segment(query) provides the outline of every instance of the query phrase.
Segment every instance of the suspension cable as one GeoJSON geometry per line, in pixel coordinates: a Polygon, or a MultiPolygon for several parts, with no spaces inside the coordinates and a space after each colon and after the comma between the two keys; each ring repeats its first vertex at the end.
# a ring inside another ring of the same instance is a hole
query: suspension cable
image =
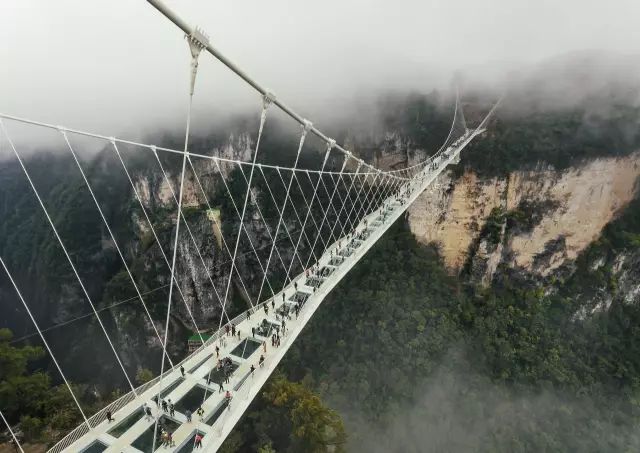
{"type": "MultiPolygon", "coordinates": [[[[28,305],[22,295],[12,275],[6,265],[1,255],[0,258],[0,263],[14,288],[19,298],[28,314],[40,337],[51,357],[55,365],[81,414],[84,421],[90,431],[94,430],[93,429],[88,420],[70,384],[62,370],[53,352],[43,334],[28,305]]],[[[11,430],[10,426],[7,427],[11,430]]]]}
{"type": "Polygon", "coordinates": [[[0,416],[6,425],[13,440],[13,441],[21,453],[25,453],[13,430],[12,429],[8,421],[5,417],[1,410],[0,411],[0,416]]]}
{"type": "MultiPolygon", "coordinates": [[[[300,155],[308,132],[312,126],[311,122],[305,120],[294,164],[294,168],[297,167],[300,155]]],[[[294,176],[291,176],[285,195],[282,209],[274,237],[277,239],[289,198],[290,190],[294,176]]],[[[263,276],[257,300],[259,302],[267,275],[274,248],[277,244],[274,242],[267,260],[265,272],[263,276]]]]}
{"type": "MultiPolygon", "coordinates": [[[[137,284],[122,252],[106,218],[103,211],[98,202],[94,192],[82,167],[65,131],[62,128],[60,131],[70,151],[91,196],[103,222],[112,240],[118,254],[123,264],[131,282],[153,329],[159,341],[162,341],[159,333],[155,325],[137,284]]],[[[169,357],[167,357],[172,367],[173,363],[169,357]]]]}
{"type": "Polygon", "coordinates": [[[89,294],[83,283],[66,247],[59,234],[40,196],[26,168],[22,159],[17,151],[13,142],[9,136],[2,120],[0,118],[0,126],[16,157],[28,181],[30,186],[40,205],[57,240],[62,249],[83,292],[92,309],[101,328],[133,393],[137,396],[136,391],[116,350],[99,315],[89,294]]]}

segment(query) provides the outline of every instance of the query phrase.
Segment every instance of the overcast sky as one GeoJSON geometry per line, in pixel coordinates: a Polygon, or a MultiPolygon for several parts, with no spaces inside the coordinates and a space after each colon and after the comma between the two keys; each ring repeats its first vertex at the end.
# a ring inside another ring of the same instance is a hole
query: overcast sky
{"type": "MultiPolygon", "coordinates": [[[[214,45],[303,115],[328,106],[334,98],[349,99],[385,89],[430,89],[447,83],[455,70],[494,67],[498,72],[574,50],[593,49],[636,54],[640,52],[640,0],[293,0],[166,0],[168,5],[190,23],[203,27],[210,35],[214,45]]],[[[145,128],[162,127],[184,117],[188,79],[188,51],[181,32],[143,0],[0,0],[0,111],[109,135],[134,136],[145,128]]],[[[209,54],[201,57],[195,111],[202,116],[212,108],[222,109],[258,101],[257,97],[209,54]]]]}

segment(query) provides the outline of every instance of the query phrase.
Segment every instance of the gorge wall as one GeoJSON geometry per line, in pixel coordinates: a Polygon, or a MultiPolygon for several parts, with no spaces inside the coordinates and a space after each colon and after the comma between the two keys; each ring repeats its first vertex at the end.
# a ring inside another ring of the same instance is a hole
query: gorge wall
{"type": "Polygon", "coordinates": [[[616,216],[633,198],[637,188],[636,182],[640,172],[640,151],[624,157],[595,159],[563,171],[542,167],[529,171],[516,171],[503,178],[480,178],[470,169],[455,181],[450,174],[444,174],[409,207],[408,219],[412,231],[420,242],[436,244],[448,269],[453,273],[460,273],[465,267],[484,285],[491,281],[498,266],[505,265],[541,277],[546,277],[568,260],[573,260],[600,235],[602,228],[616,216]]]}

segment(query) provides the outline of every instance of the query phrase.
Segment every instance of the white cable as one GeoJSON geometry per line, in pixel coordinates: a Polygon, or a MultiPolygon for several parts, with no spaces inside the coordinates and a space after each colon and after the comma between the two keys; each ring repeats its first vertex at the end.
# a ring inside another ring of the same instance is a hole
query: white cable
{"type": "MultiPolygon", "coordinates": [[[[263,106],[260,118],[260,124],[256,144],[256,148],[254,152],[251,169],[247,186],[247,190],[245,194],[242,212],[240,216],[240,222],[233,255],[230,274],[225,293],[223,307],[226,306],[232,278],[238,249],[243,230],[245,214],[251,190],[251,186],[257,157],[259,149],[260,142],[266,119],[267,110],[271,102],[271,99],[265,97],[263,100],[263,106]]],[[[258,304],[260,302],[259,297],[256,300],[258,304]]],[[[219,329],[223,323],[220,322],[219,329]]],[[[231,191],[229,196],[232,198],[231,191]]]]}
{"type": "MultiPolygon", "coordinates": [[[[304,231],[306,225],[311,212],[312,207],[316,197],[320,182],[320,178],[314,188],[311,203],[308,207],[306,215],[302,225],[302,231],[304,231]]],[[[325,154],[321,168],[321,172],[325,167],[331,151],[335,143],[336,142],[332,141],[328,143],[327,150],[325,154]]],[[[287,275],[285,279],[285,283],[282,290],[284,291],[293,263],[293,259],[287,271],[287,275]]],[[[299,234],[298,240],[294,249],[294,256],[299,246],[300,242],[302,238],[302,234],[299,234]]],[[[311,257],[312,255],[317,262],[316,254],[315,256],[314,250],[315,242],[311,249],[311,257]]],[[[322,239],[321,232],[318,228],[318,236],[322,240],[323,244],[323,248],[326,248],[326,245],[322,239]]],[[[302,189],[299,182],[296,177],[296,180],[302,192],[302,189]]],[[[318,227],[313,218],[315,225],[317,229],[318,227]]],[[[302,271],[305,271],[306,267],[303,267],[302,271]]],[[[309,174],[307,171],[307,177],[309,174]]]]}
{"type": "MultiPolygon", "coordinates": [[[[329,209],[331,209],[337,218],[335,220],[341,228],[343,225],[343,219],[338,218],[338,210],[333,202],[336,194],[337,194],[339,203],[343,203],[344,202],[340,193],[336,180],[333,175],[329,174],[329,177],[333,186],[332,187],[332,192],[330,193],[328,188],[323,179],[321,181],[324,191],[331,201],[328,205],[326,211],[323,211],[323,215],[326,215],[328,221],[329,209]]],[[[325,249],[329,246],[327,245],[332,243],[333,236],[329,234],[326,241],[322,241],[326,244],[324,247],[325,249]]],[[[328,225],[326,226],[330,233],[331,233],[330,228],[332,228],[328,225]]],[[[321,222],[320,229],[325,225],[321,222]]]]}
{"type": "MultiPolygon", "coordinates": [[[[109,142],[115,141],[117,143],[129,145],[149,150],[155,148],[156,150],[175,154],[184,155],[184,151],[148,144],[92,133],[75,129],[64,127],[67,133],[85,136],[100,139],[109,142]]],[[[46,123],[6,114],[0,113],[0,118],[2,118],[26,124],[36,125],[42,127],[58,130],[61,126],[46,123]]],[[[186,154],[190,157],[195,157],[227,163],[251,166],[253,163],[243,161],[223,158],[218,156],[206,155],[188,151],[186,154]]],[[[288,168],[279,167],[274,165],[262,164],[263,167],[272,169],[281,168],[294,171],[304,172],[306,170],[287,167],[288,168]]],[[[375,169],[367,174],[377,174],[377,169],[373,168],[375,169]]],[[[401,179],[400,177],[390,174],[391,177],[401,179]]],[[[315,173],[320,172],[316,170],[307,170],[315,173]]],[[[338,174],[335,172],[324,172],[329,173],[338,174]]],[[[344,151],[341,147],[335,147],[344,151]]]]}
{"type": "MultiPolygon", "coordinates": [[[[353,178],[349,186],[345,200],[345,201],[342,205],[339,212],[338,217],[340,217],[340,215],[343,211],[346,205],[346,200],[349,199],[350,201],[350,194],[355,182],[355,178],[353,178]]],[[[362,164],[363,163],[359,162],[356,171],[357,175],[357,171],[361,168],[362,164]]],[[[335,229],[336,225],[335,223],[331,230],[331,231],[332,236],[335,229]]],[[[338,235],[335,237],[339,238],[342,236],[338,235]]],[[[347,216],[347,220],[348,221],[349,220],[347,216]]],[[[347,221],[345,223],[345,227],[346,225],[347,221]]],[[[344,227],[343,230],[344,232],[344,227]]]]}
{"type": "MultiPolygon", "coordinates": [[[[71,395],[83,418],[89,430],[92,431],[92,427],[89,422],[70,384],[62,370],[53,352],[45,338],[28,305],[24,299],[12,275],[6,265],[2,257],[0,255],[0,263],[2,266],[29,316],[52,359],[71,395]]],[[[7,422],[7,426],[11,429],[7,422]]]]}
{"type": "MultiPolygon", "coordinates": [[[[228,193],[233,206],[237,216],[240,218],[240,211],[231,193],[230,187],[229,187],[223,172],[218,163],[216,161],[216,165],[220,174],[223,183],[228,193]]],[[[264,268],[257,252],[257,250],[245,225],[242,225],[242,229],[245,233],[249,241],[250,246],[253,253],[256,257],[256,259],[261,270],[264,272],[264,268]]],[[[273,295],[275,295],[273,289],[269,283],[269,285],[273,295]]]]}
{"type": "MultiPolygon", "coordinates": [[[[265,175],[264,170],[262,166],[258,166],[258,170],[259,169],[270,197],[273,202],[273,207],[276,208],[276,212],[279,218],[282,214],[279,207],[268,180],[267,179],[267,175],[265,175]]],[[[284,228],[286,234],[287,232],[286,238],[292,246],[295,245],[288,227],[287,222],[283,222],[282,225],[284,228]]],[[[275,248],[276,254],[280,257],[280,261],[282,265],[282,270],[286,272],[287,267],[283,260],[277,247],[275,248]]],[[[280,176],[283,186],[286,187],[284,180],[282,180],[282,176],[280,176]]],[[[272,243],[275,238],[270,235],[272,243]]],[[[277,172],[279,176],[280,174],[279,169],[277,172]]],[[[302,224],[302,222],[299,223],[302,224]]]]}
{"type": "MultiPolygon", "coordinates": [[[[352,204],[350,210],[349,210],[346,218],[350,220],[350,231],[353,231],[355,229],[355,225],[357,225],[357,220],[351,220],[352,214],[358,204],[360,199],[360,195],[364,188],[367,176],[365,176],[363,181],[359,184],[359,188],[356,192],[355,200],[350,204],[352,204]]],[[[340,238],[344,237],[348,232],[343,229],[337,236],[340,238]]]]}
{"type": "MultiPolygon", "coordinates": [[[[302,226],[302,221],[293,202],[293,198],[291,198],[292,202],[291,205],[296,218],[298,223],[302,226]]],[[[290,234],[287,226],[284,220],[283,224],[285,231],[290,238],[291,245],[295,247],[295,242],[290,234]]],[[[280,170],[276,171],[284,187],[286,187],[286,184],[280,170]]],[[[308,245],[311,245],[311,242],[308,237],[305,230],[301,228],[301,235],[303,234],[307,241],[308,245]]],[[[304,266],[300,257],[294,254],[292,260],[293,262],[297,256],[299,262],[301,266],[304,266]]],[[[291,172],[291,181],[296,180],[295,176],[295,172],[291,172]]],[[[302,193],[302,196],[306,204],[306,199],[302,193]]]]}
{"type": "MultiPolygon", "coordinates": [[[[278,236],[283,218],[289,198],[289,194],[293,179],[293,175],[289,181],[285,195],[283,206],[274,236],[276,240],[278,236]]],[[[293,168],[297,168],[298,161],[308,132],[311,126],[310,122],[306,121],[303,128],[297,152],[293,168]]],[[[266,278],[267,279],[270,262],[273,254],[273,250],[277,243],[274,241],[267,260],[265,272],[261,284],[257,300],[259,303],[266,278]]]]}
{"type": "MultiPolygon", "coordinates": [[[[319,174],[318,181],[313,189],[313,195],[311,198],[311,204],[308,206],[307,213],[304,218],[304,222],[302,224],[302,230],[303,232],[311,213],[311,209],[318,193],[318,189],[320,185],[320,180],[323,174],[319,174]]],[[[331,140],[327,145],[327,150],[324,157],[320,171],[323,171],[329,159],[329,154],[331,153],[331,149],[335,146],[335,141],[331,140]]],[[[326,244],[322,238],[322,232],[312,215],[314,225],[315,224],[318,231],[318,236],[322,242],[323,249],[326,249],[326,244]]],[[[314,252],[316,241],[311,246],[311,253],[307,259],[307,264],[312,255],[316,261],[318,260],[314,252]]],[[[302,239],[302,233],[298,237],[298,241],[293,251],[294,256],[300,244],[300,240],[302,239]]],[[[293,260],[291,260],[285,281],[289,278],[289,274],[293,265],[293,260]]],[[[307,173],[307,177],[312,184],[311,178],[308,171],[307,173]]],[[[296,180],[301,191],[300,182],[296,180]]],[[[304,266],[302,269],[303,272],[308,267],[304,266]]],[[[284,285],[282,289],[284,292],[284,285]]]]}
{"type": "MultiPolygon", "coordinates": [[[[149,312],[146,304],[139,289],[123,254],[105,216],[99,204],[91,186],[72,146],[64,130],[60,130],[61,133],[70,151],[91,196],[104,224],[111,238],[119,256],[132,283],[135,289],[135,291],[140,301],[152,327],[158,339],[162,341],[161,337],[149,312]]],[[[169,357],[167,357],[172,367],[173,363],[169,357]]]]}
{"type": "Polygon", "coordinates": [[[134,394],[137,396],[135,388],[127,373],[121,360],[120,359],[101,319],[97,312],[92,300],[88,293],[68,252],[44,204],[22,160],[15,147],[13,142],[9,136],[2,120],[0,118],[0,126],[10,145],[29,183],[31,188],[39,203],[47,219],[56,238],[62,249],[85,296],[96,316],[96,318],[114,354],[119,365],[122,370],[129,385],[134,394]]]}
{"type": "MultiPolygon", "coordinates": [[[[86,313],[86,314],[74,317],[62,322],[48,326],[41,331],[44,333],[59,328],[94,315],[93,313],[86,313]]],[[[97,310],[99,312],[110,310],[118,306],[138,299],[139,297],[135,296],[130,298],[116,302],[112,304],[103,307],[97,310]]],[[[11,344],[15,344],[27,339],[38,335],[37,331],[25,335],[11,340],[11,344]]],[[[143,293],[143,296],[165,288],[170,285],[166,284],[155,288],[143,293]]]]}
{"type": "MultiPolygon", "coordinates": [[[[183,217],[185,225],[187,228],[197,250],[203,265],[207,271],[207,275],[218,299],[221,307],[223,306],[222,300],[213,282],[211,275],[208,270],[199,249],[195,243],[195,239],[192,234],[187,222],[186,218],[183,217]]],[[[188,161],[193,174],[205,200],[207,206],[209,210],[213,210],[210,204],[194,165],[190,158],[188,156],[188,161]]],[[[252,309],[254,307],[249,292],[239,271],[238,270],[237,274],[252,309]]],[[[219,227],[221,239],[230,258],[232,257],[231,253],[227,245],[226,239],[222,233],[222,228],[215,219],[213,219],[214,223],[219,227]]],[[[224,314],[227,318],[227,322],[230,323],[230,318],[225,310],[224,314]]],[[[172,188],[171,190],[172,194],[174,193],[172,188]]],[[[170,183],[167,184],[171,187],[170,183]]]]}
{"type": "MultiPolygon", "coordinates": [[[[333,200],[335,196],[338,189],[337,184],[334,184],[332,192],[329,198],[327,210],[326,210],[320,225],[320,231],[328,218],[329,206],[331,206],[336,214],[337,216],[337,211],[333,204],[333,200]]],[[[345,157],[339,173],[342,174],[348,162],[350,155],[345,155],[345,157]]],[[[309,267],[310,256],[305,266],[305,269],[309,267]]],[[[312,247],[315,247],[318,238],[317,237],[312,247]]],[[[329,237],[328,241],[330,244],[331,237],[329,237]]],[[[326,187],[323,180],[323,184],[326,191],[326,187]]]]}
{"type": "MultiPolygon", "coordinates": [[[[179,193],[178,196],[178,213],[176,221],[176,228],[173,246],[173,253],[171,265],[171,276],[170,281],[167,311],[165,322],[165,328],[163,346],[163,353],[161,361],[161,366],[159,384],[159,390],[156,396],[158,402],[161,400],[161,396],[163,389],[163,384],[165,360],[166,349],[168,340],[169,324],[171,312],[172,300],[177,253],[179,238],[179,233],[182,215],[180,215],[182,207],[182,202],[184,186],[184,176],[186,167],[188,143],[190,129],[191,115],[193,96],[193,87],[189,96],[189,103],[187,117],[187,122],[185,136],[184,152],[182,162],[179,193]]],[[[155,419],[154,432],[152,452],[155,451],[155,444],[159,417],[155,419]]]]}
{"type": "Polygon", "coordinates": [[[6,425],[15,444],[19,449],[21,453],[25,453],[15,434],[7,420],[3,414],[1,410],[0,411],[0,416],[6,425]]]}
{"type": "MultiPolygon", "coordinates": [[[[271,242],[274,242],[275,240],[272,234],[271,229],[268,224],[267,220],[264,216],[260,207],[257,199],[254,198],[254,195],[252,191],[252,201],[255,206],[260,217],[262,221],[265,226],[265,230],[267,233],[271,242]]],[[[263,179],[272,199],[278,215],[280,212],[278,207],[263,170],[262,166],[259,163],[257,166],[261,174],[263,179]]],[[[283,270],[286,269],[283,259],[277,246],[275,250],[278,257],[283,268],[283,270]]],[[[244,170],[240,166],[240,172],[243,176],[246,182],[248,182],[244,170]]],[[[264,271],[264,267],[261,267],[261,270],[264,271]]],[[[290,239],[288,235],[286,239],[290,239]]],[[[284,240],[284,238],[280,240],[284,240]]]]}
{"type": "MultiPolygon", "coordinates": [[[[157,243],[161,254],[169,270],[171,269],[171,265],[160,240],[150,219],[141,197],[134,183],[130,173],[115,141],[112,141],[111,143],[115,153],[119,160],[129,181],[135,196],[149,226],[156,242],[157,243]]],[[[173,282],[174,282],[184,304],[188,314],[193,324],[195,330],[199,335],[201,343],[204,345],[204,340],[190,308],[179,285],[178,281],[174,276],[173,282]]]]}
{"type": "MultiPolygon", "coordinates": [[[[296,182],[297,187],[298,187],[302,194],[304,203],[307,208],[307,212],[310,212],[312,203],[308,202],[305,194],[304,193],[303,188],[296,173],[293,171],[294,179],[296,182]]],[[[313,215],[309,215],[316,229],[319,234],[318,225],[313,215]]],[[[314,191],[312,196],[312,200],[315,199],[317,189],[314,188],[314,191]]],[[[308,245],[312,245],[307,236],[305,233],[305,237],[307,240],[308,245]]],[[[323,242],[323,247],[326,245],[323,239],[321,238],[322,244],[323,242]]],[[[313,251],[314,258],[317,259],[314,252],[313,251]]],[[[313,184],[310,186],[313,187],[313,184]]]]}

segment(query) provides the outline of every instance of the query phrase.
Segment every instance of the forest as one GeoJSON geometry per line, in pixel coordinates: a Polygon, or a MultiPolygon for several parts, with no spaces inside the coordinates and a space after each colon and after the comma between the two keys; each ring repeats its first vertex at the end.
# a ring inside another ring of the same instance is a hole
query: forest
{"type": "MultiPolygon", "coordinates": [[[[419,244],[401,219],[325,301],[258,398],[224,445],[224,452],[375,451],[411,452],[640,451],[639,417],[640,387],[640,305],[616,299],[615,259],[624,254],[635,256],[640,245],[640,201],[635,200],[580,257],[555,279],[524,287],[507,278],[498,278],[491,287],[481,288],[465,274],[454,276],[447,274],[435,246],[419,244]],[[575,316],[602,287],[613,296],[610,308],[579,318],[575,316]]],[[[625,133],[639,111],[620,108],[617,123],[594,118],[602,128],[584,129],[586,111],[499,116],[487,138],[472,145],[463,164],[486,177],[544,163],[561,169],[587,158],[628,153],[639,145],[638,135],[625,133]]],[[[13,423],[20,422],[27,439],[49,444],[81,419],[39,342],[13,344],[11,331],[3,328],[0,332],[0,405],[13,423]]],[[[32,201],[23,196],[26,188],[10,166],[0,172],[2,200],[16,196],[17,206],[1,202],[0,250],[7,259],[41,278],[33,285],[58,291],[62,257],[46,233],[46,224],[35,216],[32,201]]],[[[57,221],[72,218],[81,221],[73,226],[94,235],[64,232],[75,240],[71,247],[86,252],[77,256],[87,271],[109,276],[109,285],[96,291],[107,301],[130,293],[119,286],[121,271],[112,255],[104,269],[90,259],[101,229],[85,211],[78,180],[66,177],[68,160],[48,156],[31,162],[50,203],[57,203],[61,213],[57,221]],[[54,183],[59,178],[68,179],[63,186],[54,183]]],[[[435,106],[433,97],[410,97],[405,115],[388,126],[399,128],[415,143],[432,146],[432,131],[446,129],[446,112],[435,106]],[[433,130],[420,127],[423,121],[433,125],[433,130]]],[[[496,238],[499,224],[526,231],[546,206],[524,206],[509,212],[493,211],[482,234],[496,238]]],[[[85,383],[73,383],[89,414],[118,394],[96,396],[85,383]]],[[[133,210],[125,193],[111,199],[112,217],[129,217],[133,210]]],[[[281,138],[274,136],[265,145],[275,160],[281,138]]],[[[229,200],[217,192],[216,204],[228,210],[229,200]]],[[[0,296],[12,292],[6,280],[0,279],[0,296]]],[[[40,300],[40,316],[52,317],[44,300],[40,300]]],[[[76,350],[65,359],[72,362],[88,351],[76,350]]],[[[116,192],[118,181],[104,187],[105,193],[116,192]]],[[[86,374],[101,365],[88,360],[86,374]]],[[[130,238],[145,249],[145,238],[130,238]]],[[[158,209],[158,225],[167,220],[158,209]]],[[[242,183],[232,189],[242,193],[242,183]]]]}

